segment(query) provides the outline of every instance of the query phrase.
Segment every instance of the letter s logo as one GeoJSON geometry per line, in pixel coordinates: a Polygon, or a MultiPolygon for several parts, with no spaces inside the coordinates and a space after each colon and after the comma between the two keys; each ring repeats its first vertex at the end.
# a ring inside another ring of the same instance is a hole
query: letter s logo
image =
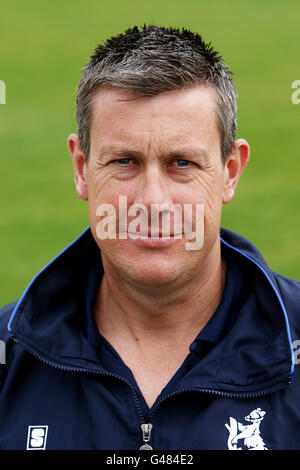
{"type": "Polygon", "coordinates": [[[43,446],[45,431],[43,428],[36,428],[32,430],[30,442],[31,447],[41,447],[43,446]]]}
{"type": "Polygon", "coordinates": [[[46,442],[47,436],[48,426],[29,426],[28,428],[27,449],[28,450],[45,450],[46,446],[46,442]]]}

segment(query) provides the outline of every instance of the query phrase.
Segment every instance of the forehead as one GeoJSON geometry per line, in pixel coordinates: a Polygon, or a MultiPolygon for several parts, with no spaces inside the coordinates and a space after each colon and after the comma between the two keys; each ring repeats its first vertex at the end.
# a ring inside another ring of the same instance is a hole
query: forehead
{"type": "Polygon", "coordinates": [[[218,129],[216,108],[217,98],[215,90],[207,86],[196,86],[192,88],[171,91],[150,97],[144,96],[138,96],[118,89],[108,88],[99,88],[94,96],[92,104],[92,122],[90,131],[91,145],[101,146],[111,144],[115,146],[127,144],[136,146],[140,142],[155,141],[162,145],[184,144],[197,145],[201,140],[201,145],[211,146],[215,144],[219,147],[220,141],[218,129]]]}

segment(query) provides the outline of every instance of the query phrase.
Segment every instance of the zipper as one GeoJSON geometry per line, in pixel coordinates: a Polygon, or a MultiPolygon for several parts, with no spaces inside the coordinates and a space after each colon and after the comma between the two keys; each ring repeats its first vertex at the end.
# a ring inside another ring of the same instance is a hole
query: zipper
{"type": "Polygon", "coordinates": [[[238,394],[237,393],[225,392],[197,387],[184,388],[169,394],[158,402],[150,411],[148,422],[146,423],[140,402],[136,391],[131,383],[119,375],[109,372],[103,371],[99,371],[92,369],[68,366],[63,366],[52,361],[50,361],[42,357],[27,345],[13,336],[13,341],[20,345],[23,349],[31,354],[43,363],[54,368],[61,370],[72,372],[92,373],[105,376],[116,378],[126,383],[129,387],[132,393],[136,409],[141,423],[142,437],[143,443],[138,450],[153,450],[153,448],[150,444],[153,425],[151,422],[158,407],[165,401],[174,396],[188,392],[196,392],[214,395],[225,398],[229,398],[246,399],[262,397],[285,388],[291,383],[291,377],[287,378],[284,383],[278,384],[266,390],[258,392],[253,392],[238,394]]]}
{"type": "Polygon", "coordinates": [[[150,442],[151,436],[152,427],[153,427],[151,423],[145,423],[141,425],[143,440],[144,444],[138,449],[141,450],[153,450],[153,449],[148,443],[150,442]]]}
{"type": "Polygon", "coordinates": [[[195,392],[208,394],[212,395],[216,395],[220,397],[226,398],[247,399],[256,398],[265,396],[278,391],[287,387],[291,382],[291,377],[285,381],[285,382],[272,387],[266,390],[258,392],[252,392],[241,394],[225,392],[197,387],[184,388],[169,394],[158,402],[151,410],[149,417],[150,422],[157,409],[161,404],[163,402],[171,397],[184,393],[189,392],[195,392]]]}

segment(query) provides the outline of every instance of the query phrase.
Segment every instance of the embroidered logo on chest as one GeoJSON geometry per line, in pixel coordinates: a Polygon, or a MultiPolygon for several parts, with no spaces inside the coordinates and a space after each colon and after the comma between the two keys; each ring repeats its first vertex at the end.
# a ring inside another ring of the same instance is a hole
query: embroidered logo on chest
{"type": "Polygon", "coordinates": [[[228,440],[227,442],[229,450],[268,450],[261,436],[260,431],[260,426],[263,419],[266,413],[261,408],[257,408],[244,418],[245,422],[247,422],[250,424],[243,424],[239,422],[234,418],[230,417],[229,420],[229,425],[227,422],[225,426],[229,432],[228,440]]]}

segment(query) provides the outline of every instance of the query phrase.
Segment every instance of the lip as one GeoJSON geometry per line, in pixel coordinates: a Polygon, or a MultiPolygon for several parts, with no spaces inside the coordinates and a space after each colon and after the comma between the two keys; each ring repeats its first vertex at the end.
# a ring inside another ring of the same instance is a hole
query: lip
{"type": "Polygon", "coordinates": [[[128,234],[129,238],[139,245],[141,246],[154,247],[164,247],[169,246],[175,243],[175,242],[179,239],[174,237],[174,235],[169,235],[171,236],[163,237],[160,233],[159,235],[161,236],[156,237],[152,237],[146,234],[129,233],[128,231],[128,234]]]}

